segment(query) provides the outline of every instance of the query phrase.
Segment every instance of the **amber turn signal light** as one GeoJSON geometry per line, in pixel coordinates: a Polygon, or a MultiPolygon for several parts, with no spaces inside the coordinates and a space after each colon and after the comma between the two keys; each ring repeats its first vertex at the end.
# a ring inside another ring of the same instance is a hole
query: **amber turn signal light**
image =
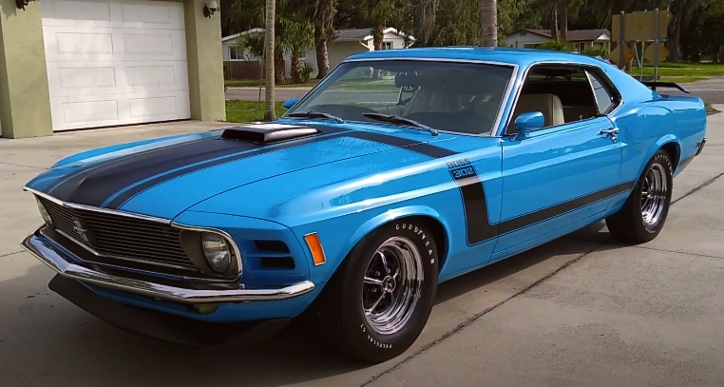
{"type": "Polygon", "coordinates": [[[316,233],[311,233],[304,236],[305,241],[307,244],[311,252],[314,264],[316,266],[322,265],[326,262],[326,258],[324,252],[320,239],[316,233]]]}

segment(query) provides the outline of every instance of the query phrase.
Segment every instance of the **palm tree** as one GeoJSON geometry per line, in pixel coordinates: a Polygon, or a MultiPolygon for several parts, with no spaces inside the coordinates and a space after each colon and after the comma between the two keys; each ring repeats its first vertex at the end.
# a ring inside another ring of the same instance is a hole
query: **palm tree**
{"type": "Polygon", "coordinates": [[[280,36],[281,46],[291,52],[291,76],[294,83],[300,83],[302,70],[301,55],[315,45],[314,34],[314,24],[306,18],[302,12],[297,11],[283,18],[279,18],[279,22],[282,26],[283,36],[280,36]]]}
{"type": "Polygon", "coordinates": [[[498,43],[497,18],[497,0],[480,0],[480,14],[482,34],[482,46],[487,47],[497,47],[498,43]]]}
{"type": "Polygon", "coordinates": [[[275,48],[276,44],[275,33],[275,20],[276,0],[266,0],[265,42],[266,53],[265,64],[266,64],[265,71],[266,75],[265,84],[265,107],[264,120],[269,121],[276,119],[275,100],[275,77],[271,76],[275,71],[275,48]]]}
{"type": "Polygon", "coordinates": [[[334,22],[337,11],[337,6],[338,0],[313,0],[313,5],[311,15],[314,25],[314,37],[316,52],[316,59],[318,70],[316,79],[321,79],[329,73],[330,69],[328,46],[329,41],[336,39],[337,34],[334,28],[334,22]]]}

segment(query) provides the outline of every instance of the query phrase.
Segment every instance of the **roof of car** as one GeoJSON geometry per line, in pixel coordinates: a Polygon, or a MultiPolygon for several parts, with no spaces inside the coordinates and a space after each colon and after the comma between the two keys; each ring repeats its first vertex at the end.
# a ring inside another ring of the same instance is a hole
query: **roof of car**
{"type": "Polygon", "coordinates": [[[559,62],[574,62],[599,65],[607,63],[599,59],[580,54],[536,49],[528,49],[497,47],[498,48],[476,47],[443,47],[415,48],[371,51],[349,56],[346,60],[375,59],[389,59],[396,58],[400,59],[413,58],[446,59],[496,62],[517,65],[524,67],[534,63],[550,61],[559,62]]]}

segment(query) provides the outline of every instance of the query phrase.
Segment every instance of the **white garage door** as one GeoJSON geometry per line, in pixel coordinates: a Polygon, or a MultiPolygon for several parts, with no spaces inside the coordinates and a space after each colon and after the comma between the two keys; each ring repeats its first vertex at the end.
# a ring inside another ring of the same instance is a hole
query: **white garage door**
{"type": "Polygon", "coordinates": [[[190,110],[183,3],[163,1],[85,0],[42,0],[42,15],[53,129],[61,130],[145,123],[190,118],[190,110]]]}

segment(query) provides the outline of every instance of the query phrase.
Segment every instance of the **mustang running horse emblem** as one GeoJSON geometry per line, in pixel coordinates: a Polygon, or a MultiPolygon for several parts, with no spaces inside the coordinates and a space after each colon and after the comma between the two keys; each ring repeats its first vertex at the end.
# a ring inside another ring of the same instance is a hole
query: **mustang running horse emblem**
{"type": "Polygon", "coordinates": [[[73,218],[73,229],[77,236],[79,236],[84,242],[88,243],[89,241],[87,234],[87,230],[84,228],[82,224],[78,218],[73,218]]]}

